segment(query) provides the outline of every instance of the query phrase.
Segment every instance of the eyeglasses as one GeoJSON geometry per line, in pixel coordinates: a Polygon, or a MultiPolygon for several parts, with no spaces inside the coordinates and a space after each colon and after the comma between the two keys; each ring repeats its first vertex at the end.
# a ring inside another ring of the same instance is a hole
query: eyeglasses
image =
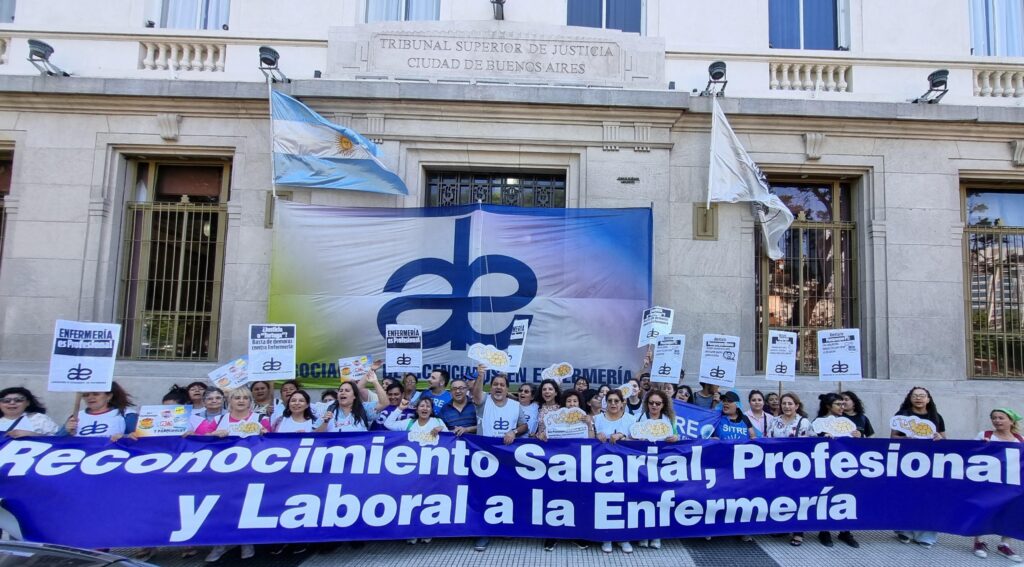
{"type": "Polygon", "coordinates": [[[19,396],[12,397],[7,397],[3,398],[0,402],[7,404],[12,404],[21,403],[27,401],[27,398],[19,396]]]}
{"type": "Polygon", "coordinates": [[[464,386],[460,387],[453,387],[450,389],[454,392],[455,391],[467,391],[468,389],[468,387],[464,386]]]}
{"type": "Polygon", "coordinates": [[[657,401],[650,401],[649,403],[648,401],[648,406],[662,406],[663,404],[663,402],[657,401]]]}
{"type": "Polygon", "coordinates": [[[913,399],[927,399],[930,397],[926,394],[914,394],[910,397],[913,399]]]}

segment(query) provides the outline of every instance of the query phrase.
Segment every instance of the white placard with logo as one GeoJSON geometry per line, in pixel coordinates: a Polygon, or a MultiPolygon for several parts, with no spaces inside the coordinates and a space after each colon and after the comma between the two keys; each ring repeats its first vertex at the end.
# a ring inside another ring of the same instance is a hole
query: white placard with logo
{"type": "Polygon", "coordinates": [[[701,382],[731,388],[735,386],[740,341],[739,337],[713,334],[704,334],[702,343],[700,370],[698,380],[701,382]]]}
{"type": "Polygon", "coordinates": [[[248,367],[249,378],[253,381],[266,380],[282,380],[294,378],[295,374],[296,344],[296,324],[251,324],[249,328],[248,367]]]}
{"type": "Polygon", "coordinates": [[[674,309],[659,307],[653,307],[643,311],[642,320],[638,341],[638,347],[641,347],[655,344],[658,337],[671,333],[674,315],[674,309]]]}
{"type": "Polygon", "coordinates": [[[685,335],[678,334],[667,334],[659,337],[655,344],[650,377],[652,382],[670,383],[678,384],[683,367],[683,360],[685,345],[685,335]]]}
{"type": "Polygon", "coordinates": [[[363,355],[352,357],[340,358],[338,364],[340,380],[343,382],[351,380],[360,380],[370,369],[372,362],[369,355],[363,355]]]}
{"type": "Polygon", "coordinates": [[[765,379],[783,382],[790,382],[795,381],[795,374],[797,343],[797,333],[784,331],[769,330],[765,367],[765,379]]]}
{"type": "Polygon", "coordinates": [[[387,373],[407,373],[420,374],[422,370],[422,328],[414,325],[386,325],[385,332],[386,346],[385,361],[387,373]]]}
{"type": "Polygon", "coordinates": [[[210,381],[218,388],[225,391],[236,388],[249,382],[248,371],[248,357],[244,356],[233,360],[208,374],[210,381]]]}
{"type": "Polygon", "coordinates": [[[168,436],[181,436],[189,432],[190,425],[189,421],[190,415],[185,405],[159,405],[155,406],[142,406],[139,411],[135,433],[139,437],[168,436]]]}
{"type": "Polygon", "coordinates": [[[121,325],[112,324],[56,320],[54,338],[50,361],[48,387],[48,391],[69,392],[109,392],[112,386],[114,366],[118,347],[121,325]]]}
{"type": "Polygon", "coordinates": [[[507,373],[519,373],[524,350],[526,338],[529,326],[529,319],[514,319],[512,325],[512,329],[507,350],[510,361],[505,367],[495,369],[507,373]]]}
{"type": "Polygon", "coordinates": [[[859,329],[818,330],[818,353],[819,377],[821,381],[858,381],[862,380],[861,369],[860,340],[859,329]]]}

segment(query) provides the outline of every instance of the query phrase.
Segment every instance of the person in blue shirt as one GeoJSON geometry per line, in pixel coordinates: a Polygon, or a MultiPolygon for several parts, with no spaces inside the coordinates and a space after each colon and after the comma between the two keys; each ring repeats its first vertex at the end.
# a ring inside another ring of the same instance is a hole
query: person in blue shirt
{"type": "Polygon", "coordinates": [[[443,406],[438,416],[443,420],[449,431],[458,436],[468,433],[476,433],[477,427],[477,420],[476,407],[468,398],[468,386],[466,381],[462,379],[456,379],[450,383],[451,401],[443,406]]]}
{"type": "Polygon", "coordinates": [[[722,406],[722,415],[715,428],[714,438],[725,440],[734,439],[752,439],[757,436],[749,420],[739,409],[739,397],[737,393],[732,391],[727,391],[720,395],[722,406]]]}
{"type": "Polygon", "coordinates": [[[445,369],[434,369],[428,377],[429,389],[421,392],[410,401],[410,405],[413,405],[422,399],[431,399],[434,406],[434,414],[439,416],[444,406],[452,401],[452,394],[446,390],[450,380],[450,375],[445,369]]]}
{"type": "Polygon", "coordinates": [[[393,411],[401,411],[400,419],[405,419],[415,416],[415,411],[409,407],[404,410],[400,410],[399,407],[403,400],[403,388],[401,384],[393,382],[386,388],[386,406],[378,410],[377,417],[371,425],[370,429],[376,431],[386,430],[384,423],[393,411]]]}

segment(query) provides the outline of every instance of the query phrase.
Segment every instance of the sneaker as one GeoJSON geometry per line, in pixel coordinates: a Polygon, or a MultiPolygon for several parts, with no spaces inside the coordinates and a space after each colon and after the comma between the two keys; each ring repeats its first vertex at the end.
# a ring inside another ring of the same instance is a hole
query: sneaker
{"type": "Polygon", "coordinates": [[[270,551],[270,554],[275,556],[283,554],[286,549],[288,548],[288,544],[284,544],[270,551]]]}
{"type": "Polygon", "coordinates": [[[205,558],[205,562],[212,563],[218,561],[228,550],[227,546],[215,546],[205,558]]]}
{"type": "Polygon", "coordinates": [[[626,541],[624,541],[619,543],[619,545],[621,549],[624,553],[633,553],[633,548],[630,542],[626,541]]]}
{"type": "Polygon", "coordinates": [[[907,544],[911,542],[911,538],[908,536],[902,533],[897,533],[896,536],[899,542],[905,544],[907,544]]]}
{"type": "Polygon", "coordinates": [[[582,549],[589,549],[590,547],[590,542],[583,540],[573,540],[573,542],[576,546],[577,548],[582,549]]]}
{"type": "Polygon", "coordinates": [[[1002,543],[997,546],[997,551],[1002,555],[1015,562],[1021,562],[1022,558],[1017,554],[1005,543],[1002,543]]]}
{"type": "Polygon", "coordinates": [[[412,545],[413,545],[417,544],[418,540],[417,538],[407,539],[407,544],[412,545]]]}
{"type": "Polygon", "coordinates": [[[427,544],[431,542],[432,540],[432,538],[420,538],[419,541],[421,543],[427,544]]]}
{"type": "Polygon", "coordinates": [[[739,537],[742,542],[752,542],[753,540],[752,536],[746,535],[744,535],[739,537]]]}
{"type": "Polygon", "coordinates": [[[613,547],[612,542],[611,542],[605,541],[607,542],[602,542],[601,547],[601,551],[604,553],[609,554],[607,553],[612,553],[613,549],[613,547]]]}
{"type": "Polygon", "coordinates": [[[928,549],[932,548],[934,544],[931,542],[922,542],[918,541],[917,544],[922,547],[926,549],[928,549]]]}
{"type": "Polygon", "coordinates": [[[241,557],[243,560],[251,558],[255,556],[255,550],[253,545],[241,545],[241,557]]]}
{"type": "Polygon", "coordinates": [[[850,531],[843,531],[838,534],[838,539],[846,544],[852,548],[859,548],[860,546],[859,541],[858,543],[850,531]]]}
{"type": "Polygon", "coordinates": [[[827,547],[833,547],[834,543],[830,532],[822,531],[824,532],[819,532],[819,540],[821,544],[827,547]]]}
{"type": "Polygon", "coordinates": [[[487,549],[489,542],[489,538],[483,537],[477,539],[474,545],[474,550],[479,552],[483,552],[487,549]]]}
{"type": "Polygon", "coordinates": [[[637,544],[639,547],[644,548],[648,548],[649,546],[649,540],[639,540],[637,544]]]}
{"type": "Polygon", "coordinates": [[[660,549],[661,547],[661,540],[659,539],[651,539],[649,543],[650,544],[650,548],[655,549],[660,549]]]}
{"type": "Polygon", "coordinates": [[[980,541],[975,541],[973,545],[974,555],[980,558],[987,558],[988,554],[987,550],[987,546],[984,542],[980,541]]]}
{"type": "Polygon", "coordinates": [[[305,553],[308,549],[308,545],[301,543],[295,545],[297,546],[293,548],[291,552],[292,555],[300,555],[305,553]]]}
{"type": "Polygon", "coordinates": [[[546,539],[543,544],[544,550],[549,552],[554,550],[557,544],[557,541],[553,539],[546,539]]]}

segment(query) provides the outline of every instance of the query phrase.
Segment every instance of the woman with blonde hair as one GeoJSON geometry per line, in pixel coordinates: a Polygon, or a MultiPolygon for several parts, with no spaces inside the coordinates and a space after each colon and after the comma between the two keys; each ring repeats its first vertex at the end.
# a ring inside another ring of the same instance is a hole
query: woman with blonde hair
{"type": "MultiPolygon", "coordinates": [[[[1019,430],[1018,423],[1021,419],[1021,415],[1009,408],[998,408],[990,411],[990,420],[994,429],[981,431],[975,439],[989,442],[994,441],[1020,444],[1024,443],[1024,439],[1019,430]]],[[[1021,562],[1022,558],[1009,546],[1010,538],[1003,535],[997,547],[997,552],[1015,562],[1021,562]]],[[[973,546],[974,554],[981,558],[986,558],[988,553],[986,544],[982,541],[980,536],[975,536],[973,546]]]]}

